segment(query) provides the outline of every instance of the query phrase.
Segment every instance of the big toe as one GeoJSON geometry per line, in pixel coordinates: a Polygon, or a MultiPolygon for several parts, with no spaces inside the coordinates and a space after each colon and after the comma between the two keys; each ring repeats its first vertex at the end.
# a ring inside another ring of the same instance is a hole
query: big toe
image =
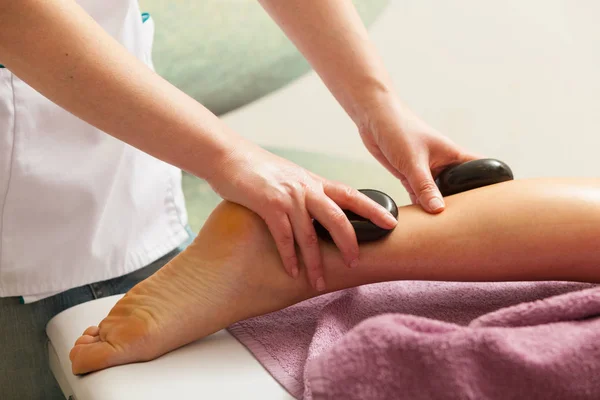
{"type": "Polygon", "coordinates": [[[83,335],[96,336],[100,335],[99,334],[99,327],[97,326],[89,326],[83,333],[83,335]]]}
{"type": "Polygon", "coordinates": [[[82,336],[70,352],[70,359],[72,363],[72,372],[77,375],[107,368],[111,366],[115,365],[115,359],[117,352],[113,346],[107,342],[99,341],[90,341],[87,339],[81,340],[86,336],[82,336]]]}
{"type": "Polygon", "coordinates": [[[84,334],[77,339],[74,345],[74,346],[82,344],[89,344],[101,341],[99,336],[94,336],[86,335],[84,334]]]}

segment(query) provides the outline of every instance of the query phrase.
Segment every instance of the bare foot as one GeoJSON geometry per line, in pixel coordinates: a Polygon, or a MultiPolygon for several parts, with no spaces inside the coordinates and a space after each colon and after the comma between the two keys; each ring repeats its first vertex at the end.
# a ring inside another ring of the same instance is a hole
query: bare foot
{"type": "Polygon", "coordinates": [[[283,308],[309,297],[313,293],[305,278],[293,280],[285,272],[271,237],[263,221],[250,211],[240,206],[225,201],[213,213],[194,242],[184,251],[152,276],[132,288],[113,308],[98,327],[89,327],[76,342],[70,354],[73,374],[81,374],[123,364],[151,360],[177,348],[211,334],[241,320],[283,308]]]}

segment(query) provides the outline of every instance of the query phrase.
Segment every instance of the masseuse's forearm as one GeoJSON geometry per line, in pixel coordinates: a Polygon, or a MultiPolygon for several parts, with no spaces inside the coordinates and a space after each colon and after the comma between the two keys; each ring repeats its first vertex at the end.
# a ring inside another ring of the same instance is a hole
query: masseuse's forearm
{"type": "Polygon", "coordinates": [[[351,0],[258,0],[307,59],[351,118],[359,125],[364,121],[372,107],[379,107],[382,102],[390,98],[392,91],[392,82],[351,0]]]}
{"type": "Polygon", "coordinates": [[[227,156],[233,141],[241,139],[229,131],[219,119],[197,102],[170,84],[148,68],[111,37],[73,0],[0,0],[0,61],[16,75],[52,101],[89,123],[119,139],[156,157],[204,178],[219,160],[227,156]]]}

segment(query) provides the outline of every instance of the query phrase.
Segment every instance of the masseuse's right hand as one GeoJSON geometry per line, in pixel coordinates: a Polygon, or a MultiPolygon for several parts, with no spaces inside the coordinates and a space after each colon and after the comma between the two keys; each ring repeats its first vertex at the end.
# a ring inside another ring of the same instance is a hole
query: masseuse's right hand
{"type": "Polygon", "coordinates": [[[319,291],[326,290],[317,236],[311,218],[317,219],[330,233],[335,243],[340,250],[346,264],[351,267],[358,266],[359,250],[356,235],[352,226],[342,210],[347,209],[370,220],[382,228],[390,229],[396,225],[397,220],[382,207],[358,191],[340,183],[334,183],[316,175],[249,142],[238,146],[220,163],[219,168],[208,180],[213,189],[224,199],[240,204],[250,209],[262,217],[272,234],[286,270],[293,277],[298,277],[298,261],[295,244],[298,244],[312,286],[319,291]]]}

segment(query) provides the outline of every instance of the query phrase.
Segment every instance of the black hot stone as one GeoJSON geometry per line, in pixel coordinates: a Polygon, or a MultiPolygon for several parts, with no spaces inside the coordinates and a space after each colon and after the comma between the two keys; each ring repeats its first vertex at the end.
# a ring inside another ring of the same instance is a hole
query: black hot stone
{"type": "Polygon", "coordinates": [[[436,179],[435,183],[444,197],[481,187],[490,185],[506,181],[513,180],[513,174],[508,165],[501,161],[494,159],[478,159],[451,167],[441,172],[436,179]]]}
{"type": "MultiPolygon", "coordinates": [[[[358,242],[363,243],[378,240],[390,233],[394,229],[384,229],[379,227],[368,220],[348,210],[343,210],[348,218],[356,233],[358,242]]],[[[382,206],[397,218],[398,214],[398,210],[397,206],[391,197],[381,191],[370,189],[360,189],[361,192],[382,206]]],[[[331,236],[324,226],[320,224],[317,220],[314,220],[314,226],[317,234],[322,240],[332,241],[331,236]]]]}

